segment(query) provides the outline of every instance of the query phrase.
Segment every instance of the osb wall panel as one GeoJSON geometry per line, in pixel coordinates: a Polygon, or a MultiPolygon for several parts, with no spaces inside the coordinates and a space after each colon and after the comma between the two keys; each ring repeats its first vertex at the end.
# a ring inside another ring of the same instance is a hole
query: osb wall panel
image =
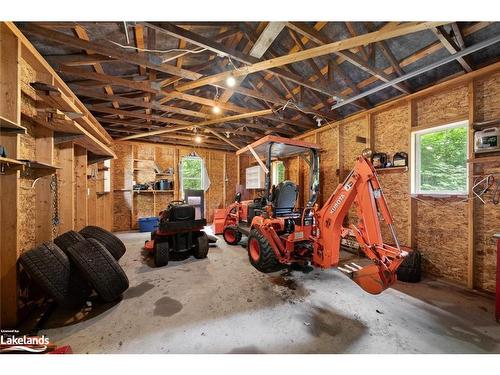
{"type": "Polygon", "coordinates": [[[465,284],[467,271],[467,202],[452,202],[426,198],[424,202],[418,201],[417,206],[417,225],[415,229],[416,240],[418,250],[423,254],[423,265],[424,271],[433,275],[446,278],[461,284],[465,284]]]}
{"type": "MultiPolygon", "coordinates": [[[[409,119],[409,110],[408,105],[403,104],[396,107],[390,108],[382,112],[374,114],[372,118],[373,126],[374,147],[376,152],[384,152],[388,154],[392,157],[394,153],[402,151],[409,154],[409,137],[411,125],[409,119]]],[[[394,218],[396,232],[401,243],[407,246],[410,242],[409,233],[409,184],[410,172],[399,172],[393,173],[379,173],[378,176],[391,212],[394,218]]],[[[392,236],[387,226],[382,221],[382,234],[385,241],[389,242],[393,242],[392,236]]]]}
{"type": "Polygon", "coordinates": [[[468,115],[468,86],[465,84],[442,92],[431,95],[415,101],[415,109],[416,113],[415,118],[415,126],[436,125],[445,124],[463,119],[467,119],[468,115]]]}
{"type": "Polygon", "coordinates": [[[339,141],[343,142],[344,171],[347,174],[354,166],[356,158],[361,155],[363,150],[368,147],[367,143],[357,141],[357,137],[361,137],[368,140],[368,123],[367,118],[362,118],[346,123],[343,125],[343,138],[339,141]]]}
{"type": "Polygon", "coordinates": [[[237,167],[237,159],[235,154],[226,154],[225,157],[226,169],[225,167],[226,173],[225,179],[226,193],[226,200],[225,204],[226,206],[234,202],[234,198],[236,193],[237,172],[238,174],[237,167]]]}
{"type": "MultiPolygon", "coordinates": [[[[36,246],[35,227],[36,229],[36,193],[35,189],[31,187],[35,179],[32,169],[20,173],[18,208],[18,233],[23,233],[17,237],[20,254],[36,246]]],[[[36,114],[33,99],[23,93],[29,92],[34,95],[34,91],[28,83],[36,81],[36,72],[22,58],[20,61],[20,78],[21,88],[23,92],[21,99],[21,112],[28,116],[32,116],[36,114]]],[[[36,155],[35,139],[34,135],[35,127],[32,122],[22,117],[21,124],[27,128],[27,134],[20,136],[19,159],[36,160],[36,155]]]]}
{"type": "Polygon", "coordinates": [[[224,152],[210,152],[207,164],[208,173],[211,182],[210,186],[205,195],[205,216],[208,223],[213,221],[214,208],[215,209],[224,207],[224,186],[225,182],[224,167],[224,152]]]}
{"type": "Polygon", "coordinates": [[[493,74],[494,75],[477,80],[475,84],[475,107],[476,105],[475,121],[479,122],[492,120],[500,118],[500,73],[493,74]]]}
{"type": "Polygon", "coordinates": [[[154,197],[152,193],[133,193],[133,205],[132,226],[133,230],[138,228],[138,224],[137,222],[139,218],[156,216],[154,209],[154,197]]]}
{"type": "MultiPolygon", "coordinates": [[[[475,234],[474,285],[479,288],[493,292],[495,288],[496,256],[496,244],[492,237],[496,233],[500,233],[500,205],[495,205],[492,203],[493,193],[491,190],[483,196],[484,204],[477,199],[474,202],[474,230],[475,234]]],[[[476,106],[475,120],[480,122],[492,120],[500,118],[500,73],[477,80],[475,84],[475,108],[476,106]]],[[[497,181],[500,177],[500,167],[492,167],[486,164],[482,173],[485,175],[492,174],[496,174],[497,181]]]]}
{"type": "MultiPolygon", "coordinates": [[[[493,238],[493,234],[500,233],[500,205],[494,205],[492,201],[495,184],[482,198],[485,202],[484,204],[475,198],[474,217],[475,247],[475,255],[474,262],[475,274],[474,285],[478,288],[494,292],[495,290],[496,264],[496,242],[493,238]]],[[[493,168],[489,167],[484,170],[483,174],[497,174],[497,179],[500,175],[500,167],[493,168]]]]}
{"type": "Polygon", "coordinates": [[[131,225],[132,193],[131,191],[125,192],[117,191],[113,193],[113,231],[126,231],[131,229],[131,225]]]}
{"type": "MultiPolygon", "coordinates": [[[[310,168],[303,158],[299,158],[299,187],[300,185],[299,192],[299,198],[297,203],[298,207],[304,207],[309,199],[310,195],[309,185],[310,181],[310,168]]],[[[303,141],[308,142],[315,143],[316,139],[316,135],[311,135],[302,139],[303,141]]],[[[309,158],[308,153],[303,155],[309,158]]]]}
{"type": "MultiPolygon", "coordinates": [[[[352,169],[354,167],[356,158],[361,155],[363,150],[368,147],[367,142],[360,142],[357,137],[365,138],[368,142],[368,121],[366,117],[343,124],[343,136],[340,140],[343,145],[343,159],[344,175],[339,177],[343,180],[352,169]]],[[[356,210],[353,206],[349,211],[347,219],[348,223],[352,223],[356,224],[358,220],[356,210]]]]}
{"type": "Polygon", "coordinates": [[[111,169],[113,185],[113,190],[126,189],[132,189],[133,173],[133,164],[132,145],[123,143],[114,143],[112,146],[113,151],[116,153],[117,158],[111,161],[112,169],[111,169]]]}
{"type": "Polygon", "coordinates": [[[155,149],[154,145],[136,144],[138,145],[134,145],[134,181],[139,184],[153,182],[155,181],[154,163],[155,161],[155,149]]]}
{"type": "Polygon", "coordinates": [[[336,171],[339,169],[338,150],[338,125],[326,128],[326,130],[317,135],[317,143],[321,146],[320,157],[320,199],[317,201],[322,205],[335,190],[339,183],[339,177],[336,171]]]}
{"type": "Polygon", "coordinates": [[[252,166],[257,165],[257,163],[253,156],[240,155],[240,166],[239,171],[240,181],[240,185],[236,187],[237,192],[242,192],[242,200],[247,200],[252,199],[258,196],[261,190],[251,189],[246,189],[246,168],[252,166]]]}
{"type": "Polygon", "coordinates": [[[172,200],[173,194],[171,193],[156,193],[155,197],[155,201],[154,216],[158,216],[160,212],[166,209],[168,205],[172,200]]]}

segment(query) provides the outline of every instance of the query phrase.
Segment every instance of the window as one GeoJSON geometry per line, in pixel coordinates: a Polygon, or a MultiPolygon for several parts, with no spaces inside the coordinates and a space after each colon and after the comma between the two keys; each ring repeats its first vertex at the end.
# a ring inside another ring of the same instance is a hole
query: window
{"type": "Polygon", "coordinates": [[[428,194],[465,195],[467,192],[468,178],[467,180],[468,125],[466,121],[451,124],[418,131],[412,133],[412,175],[412,193],[417,194],[428,194]]]}
{"type": "Polygon", "coordinates": [[[203,162],[201,157],[191,156],[181,158],[181,180],[182,192],[186,189],[202,190],[204,186],[203,179],[204,174],[203,167],[203,162]]]}
{"type": "Polygon", "coordinates": [[[285,167],[283,161],[276,161],[272,162],[271,174],[272,178],[272,185],[276,186],[281,182],[285,180],[285,167]]]}

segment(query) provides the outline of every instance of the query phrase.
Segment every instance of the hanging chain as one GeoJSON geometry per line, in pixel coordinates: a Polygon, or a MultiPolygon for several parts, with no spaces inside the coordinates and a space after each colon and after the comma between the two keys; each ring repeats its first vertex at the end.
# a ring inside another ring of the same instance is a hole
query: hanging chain
{"type": "Polygon", "coordinates": [[[57,238],[60,221],[59,218],[59,202],[58,185],[58,181],[57,174],[53,174],[51,177],[51,181],[50,186],[52,202],[53,207],[52,214],[52,224],[53,236],[57,238]]]}

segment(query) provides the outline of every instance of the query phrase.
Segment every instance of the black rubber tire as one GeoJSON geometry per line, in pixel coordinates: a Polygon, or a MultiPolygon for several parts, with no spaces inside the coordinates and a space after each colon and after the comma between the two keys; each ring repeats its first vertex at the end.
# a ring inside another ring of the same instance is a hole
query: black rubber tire
{"type": "Polygon", "coordinates": [[[236,245],[240,242],[242,237],[242,233],[238,231],[236,226],[232,225],[228,225],[230,226],[225,227],[223,233],[223,237],[226,243],[230,245],[236,245]],[[227,232],[233,232],[234,234],[234,239],[230,238],[229,239],[225,236],[227,232]]]}
{"type": "Polygon", "coordinates": [[[397,271],[397,280],[405,282],[416,283],[420,281],[422,276],[421,265],[422,258],[421,254],[418,250],[414,250],[409,253],[398,268],[397,271]]]}
{"type": "Polygon", "coordinates": [[[124,244],[117,236],[110,232],[102,228],[95,226],[88,226],[80,230],[80,234],[87,239],[92,238],[97,240],[102,243],[115,259],[118,260],[123,256],[126,251],[126,248],[124,244]]]}
{"type": "Polygon", "coordinates": [[[202,259],[207,257],[209,249],[209,239],[207,234],[203,232],[196,240],[194,249],[193,250],[193,256],[197,259],[202,259]]]}
{"type": "Polygon", "coordinates": [[[59,304],[68,307],[75,307],[83,305],[91,292],[91,289],[87,282],[80,276],[77,269],[73,269],[71,264],[65,253],[56,245],[50,242],[45,242],[39,246],[22,254],[19,261],[23,268],[30,276],[33,281],[39,285],[42,290],[59,304]]]}
{"type": "Polygon", "coordinates": [[[170,246],[169,245],[168,241],[159,242],[155,241],[155,243],[153,253],[154,262],[156,267],[162,267],[167,265],[169,261],[170,246]]]}
{"type": "Polygon", "coordinates": [[[129,286],[129,280],[121,267],[109,252],[104,245],[97,240],[90,238],[73,245],[67,251],[70,258],[79,270],[83,276],[93,287],[102,299],[107,302],[116,300],[129,286]]]}
{"type": "Polygon", "coordinates": [[[54,243],[62,250],[66,253],[67,249],[72,246],[81,241],[85,240],[84,236],[77,232],[72,230],[69,231],[64,233],[54,239],[54,243]]]}
{"type": "Polygon", "coordinates": [[[255,268],[261,272],[265,273],[269,273],[278,271],[284,267],[278,260],[275,255],[274,251],[266,238],[256,229],[252,229],[248,238],[247,249],[248,254],[250,262],[255,268]],[[256,239],[258,243],[259,247],[259,257],[257,261],[254,260],[250,254],[250,244],[252,239],[256,239]]]}

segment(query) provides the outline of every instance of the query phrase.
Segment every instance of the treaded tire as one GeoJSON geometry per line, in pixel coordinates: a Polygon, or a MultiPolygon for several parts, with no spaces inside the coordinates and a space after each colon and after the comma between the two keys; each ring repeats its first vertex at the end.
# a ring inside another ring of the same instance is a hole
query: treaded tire
{"type": "Polygon", "coordinates": [[[129,282],[127,277],[122,268],[105,247],[97,240],[89,238],[74,245],[67,249],[68,255],[80,271],[82,275],[94,288],[103,300],[107,302],[115,300],[129,287],[129,282]]]}
{"type": "Polygon", "coordinates": [[[264,273],[268,273],[275,272],[283,268],[283,266],[278,260],[271,246],[265,237],[256,229],[252,229],[248,238],[247,249],[249,257],[250,263],[259,271],[264,273]],[[251,254],[251,247],[255,240],[258,247],[258,256],[256,260],[251,254]]]}
{"type": "Polygon", "coordinates": [[[69,231],[64,233],[54,239],[54,242],[65,254],[68,248],[85,239],[81,234],[75,231],[71,230],[69,231]]]}
{"type": "Polygon", "coordinates": [[[162,267],[167,265],[169,261],[170,246],[169,245],[168,241],[160,242],[155,241],[155,243],[153,253],[154,262],[156,267],[162,267]]]}
{"type": "Polygon", "coordinates": [[[422,258],[421,253],[417,250],[413,250],[408,254],[401,264],[397,270],[397,280],[405,282],[416,283],[420,281],[422,273],[421,270],[421,262],[422,258]]]}
{"type": "Polygon", "coordinates": [[[224,229],[223,233],[223,237],[226,243],[230,245],[236,245],[240,242],[242,237],[242,233],[238,231],[236,226],[232,225],[230,225],[225,228],[224,229]]]}
{"type": "Polygon", "coordinates": [[[92,238],[97,240],[102,243],[115,259],[118,260],[123,256],[126,251],[126,248],[124,244],[117,236],[110,232],[102,228],[95,226],[88,226],[80,230],[80,234],[87,239],[92,238]]]}
{"type": "Polygon", "coordinates": [[[195,246],[193,250],[193,256],[197,259],[202,259],[207,257],[209,249],[209,239],[207,234],[203,232],[196,240],[195,246]]]}
{"type": "Polygon", "coordinates": [[[73,268],[66,254],[56,245],[50,242],[45,242],[37,247],[22,254],[19,260],[24,269],[30,276],[33,281],[60,305],[68,307],[74,307],[82,305],[91,292],[91,289],[84,279],[82,279],[77,270],[73,268]]]}

